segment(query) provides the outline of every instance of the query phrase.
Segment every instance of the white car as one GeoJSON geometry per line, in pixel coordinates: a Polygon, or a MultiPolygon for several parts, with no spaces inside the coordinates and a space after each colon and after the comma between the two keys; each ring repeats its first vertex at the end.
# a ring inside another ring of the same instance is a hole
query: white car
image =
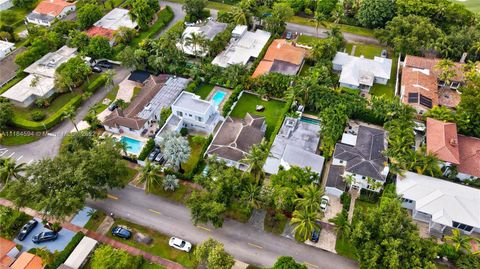
{"type": "Polygon", "coordinates": [[[184,22],[185,26],[190,27],[195,26],[195,23],[191,22],[185,22],[185,24],[184,22]]]}
{"type": "Polygon", "coordinates": [[[169,241],[169,245],[172,247],[182,251],[188,252],[191,250],[192,246],[192,244],[191,243],[178,238],[172,237],[171,237],[169,241]]]}
{"type": "Polygon", "coordinates": [[[327,195],[323,195],[325,196],[322,196],[321,201],[320,208],[322,212],[325,212],[327,209],[329,202],[329,197],[327,195]]]}

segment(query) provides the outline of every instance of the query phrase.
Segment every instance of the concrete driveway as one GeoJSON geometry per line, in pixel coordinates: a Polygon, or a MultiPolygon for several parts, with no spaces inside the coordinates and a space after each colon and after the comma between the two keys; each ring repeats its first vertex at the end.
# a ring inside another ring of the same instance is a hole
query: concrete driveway
{"type": "Polygon", "coordinates": [[[322,219],[323,223],[324,222],[332,223],[329,220],[337,216],[337,214],[341,212],[343,208],[339,198],[332,195],[328,195],[329,199],[330,199],[329,204],[329,205],[327,208],[326,212],[324,212],[324,216],[322,219]]]}

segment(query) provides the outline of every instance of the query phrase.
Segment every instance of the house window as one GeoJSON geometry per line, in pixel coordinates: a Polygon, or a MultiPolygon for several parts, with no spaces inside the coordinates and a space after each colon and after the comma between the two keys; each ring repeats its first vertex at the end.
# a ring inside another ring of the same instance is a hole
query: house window
{"type": "Polygon", "coordinates": [[[468,225],[463,224],[458,222],[453,221],[453,225],[452,226],[459,229],[469,232],[471,232],[473,229],[473,227],[468,225]]]}
{"type": "Polygon", "coordinates": [[[366,179],[366,177],[364,176],[362,176],[362,179],[366,179]]]}
{"type": "Polygon", "coordinates": [[[420,104],[428,108],[432,108],[432,99],[429,98],[425,96],[420,94],[420,104]]]}
{"type": "Polygon", "coordinates": [[[456,89],[460,86],[460,82],[452,82],[450,87],[454,89],[456,89]]]}
{"type": "Polygon", "coordinates": [[[418,103],[418,93],[409,93],[408,96],[408,103],[418,103]]]}
{"type": "Polygon", "coordinates": [[[192,118],[192,114],[188,114],[190,118],[191,116],[192,118]]]}
{"type": "Polygon", "coordinates": [[[200,122],[204,121],[203,120],[203,118],[198,116],[196,116],[196,120],[200,122]]]}
{"type": "Polygon", "coordinates": [[[180,117],[183,117],[183,112],[179,111],[177,111],[177,115],[180,117]]]}

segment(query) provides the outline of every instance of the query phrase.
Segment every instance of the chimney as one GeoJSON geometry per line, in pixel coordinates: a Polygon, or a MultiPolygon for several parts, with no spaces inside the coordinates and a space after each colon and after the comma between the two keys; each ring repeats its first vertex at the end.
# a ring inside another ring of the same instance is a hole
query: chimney
{"type": "Polygon", "coordinates": [[[461,60],[460,58],[460,63],[465,63],[466,58],[468,54],[469,53],[465,52],[462,54],[461,60]]]}
{"type": "Polygon", "coordinates": [[[454,147],[456,147],[458,145],[457,140],[458,139],[453,138],[451,139],[450,140],[450,145],[454,147]]]}

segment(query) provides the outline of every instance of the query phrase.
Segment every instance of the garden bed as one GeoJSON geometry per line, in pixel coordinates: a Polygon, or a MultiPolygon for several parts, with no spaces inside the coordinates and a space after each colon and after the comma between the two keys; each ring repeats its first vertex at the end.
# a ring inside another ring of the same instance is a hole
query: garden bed
{"type": "Polygon", "coordinates": [[[96,210],[85,225],[84,228],[85,228],[92,231],[96,231],[105,218],[106,217],[106,213],[100,210],[96,210]]]}

